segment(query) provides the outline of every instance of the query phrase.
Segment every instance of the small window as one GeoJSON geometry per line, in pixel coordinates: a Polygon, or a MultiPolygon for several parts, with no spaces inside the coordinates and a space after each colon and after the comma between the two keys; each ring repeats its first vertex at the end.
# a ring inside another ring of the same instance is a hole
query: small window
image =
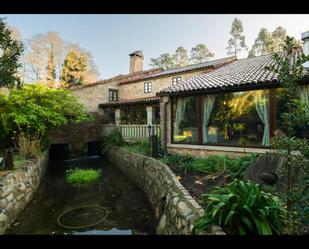
{"type": "Polygon", "coordinates": [[[151,93],[152,91],[152,86],[151,82],[145,82],[144,85],[144,93],[151,93]]]}
{"type": "Polygon", "coordinates": [[[117,94],[118,90],[114,89],[109,89],[109,101],[117,101],[117,94]]]}
{"type": "Polygon", "coordinates": [[[172,84],[173,86],[177,84],[181,81],[181,77],[179,76],[177,77],[173,77],[172,80],[172,84]]]}

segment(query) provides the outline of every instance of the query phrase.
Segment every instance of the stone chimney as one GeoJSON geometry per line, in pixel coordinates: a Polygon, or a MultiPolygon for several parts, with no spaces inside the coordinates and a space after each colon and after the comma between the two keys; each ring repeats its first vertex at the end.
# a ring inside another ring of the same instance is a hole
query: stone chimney
{"type": "MultiPolygon", "coordinates": [[[[301,39],[303,42],[303,52],[305,55],[309,55],[309,31],[305,32],[304,31],[301,35],[301,39]]],[[[308,61],[304,63],[303,66],[308,69],[309,67],[309,61],[308,61]]]]}
{"type": "Polygon", "coordinates": [[[130,54],[129,53],[130,59],[130,67],[129,71],[130,75],[132,73],[143,71],[143,61],[144,57],[142,52],[143,51],[139,50],[134,52],[130,54]]]}

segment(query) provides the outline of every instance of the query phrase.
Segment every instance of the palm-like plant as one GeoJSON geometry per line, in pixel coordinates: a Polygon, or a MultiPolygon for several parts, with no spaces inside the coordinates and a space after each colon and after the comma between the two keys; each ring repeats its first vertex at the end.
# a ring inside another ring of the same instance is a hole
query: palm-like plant
{"type": "Polygon", "coordinates": [[[220,187],[216,187],[211,194],[205,194],[203,200],[206,206],[205,211],[205,216],[200,219],[194,226],[193,231],[195,233],[202,230],[206,230],[209,226],[214,224],[219,225],[225,230],[232,234],[237,234],[241,235],[248,234],[255,234],[264,235],[281,234],[284,232],[286,216],[286,211],[282,206],[278,197],[266,192],[262,191],[260,186],[249,181],[235,180],[224,188],[220,187]]]}

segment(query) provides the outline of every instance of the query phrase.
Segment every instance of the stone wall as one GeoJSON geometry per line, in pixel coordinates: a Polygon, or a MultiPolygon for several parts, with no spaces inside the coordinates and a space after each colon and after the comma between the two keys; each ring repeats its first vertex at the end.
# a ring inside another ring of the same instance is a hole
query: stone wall
{"type": "Polygon", "coordinates": [[[27,165],[21,167],[11,172],[5,176],[0,179],[0,234],[4,234],[5,230],[12,224],[28,203],[32,199],[33,195],[37,189],[46,170],[48,162],[48,156],[46,151],[38,160],[29,160],[27,165]]]}
{"type": "MultiPolygon", "coordinates": [[[[188,192],[181,184],[168,166],[155,159],[138,154],[130,152],[118,147],[110,150],[107,154],[110,162],[134,182],[142,189],[152,205],[155,215],[158,220],[157,230],[157,234],[172,235],[187,235],[192,234],[193,223],[204,214],[204,210],[191,196],[188,192]]],[[[213,230],[213,234],[222,234],[222,230],[216,226],[213,230]]]]}
{"type": "Polygon", "coordinates": [[[263,154],[271,150],[267,149],[249,148],[244,149],[239,147],[228,147],[210,146],[186,145],[183,145],[173,144],[171,145],[167,145],[167,152],[170,154],[177,154],[184,155],[188,154],[197,157],[203,157],[211,155],[225,155],[232,159],[245,155],[245,153],[252,153],[263,154]],[[214,148],[217,147],[216,149],[214,148]]]}
{"type": "Polygon", "coordinates": [[[115,81],[111,81],[103,84],[99,84],[82,88],[72,89],[72,94],[76,97],[77,97],[78,101],[83,104],[88,112],[93,112],[102,113],[101,108],[98,107],[99,104],[108,102],[109,100],[108,96],[109,92],[108,90],[109,88],[113,89],[117,89],[118,83],[116,80],[115,81]]]}
{"type": "Polygon", "coordinates": [[[102,130],[102,116],[98,115],[94,116],[94,120],[80,122],[78,123],[73,123],[50,129],[49,134],[49,140],[51,144],[70,144],[71,146],[82,147],[87,146],[87,142],[93,141],[97,141],[101,140],[102,130]]]}
{"type": "Polygon", "coordinates": [[[181,76],[182,80],[195,76],[202,73],[206,71],[206,70],[201,71],[200,69],[200,71],[190,72],[172,75],[168,75],[163,77],[142,80],[135,82],[124,83],[124,84],[120,83],[118,89],[119,96],[119,100],[126,99],[144,98],[151,97],[155,97],[158,92],[163,89],[172,85],[172,78],[174,77],[181,76]],[[152,84],[152,92],[150,93],[144,93],[144,83],[147,82],[151,82],[152,84]]]}

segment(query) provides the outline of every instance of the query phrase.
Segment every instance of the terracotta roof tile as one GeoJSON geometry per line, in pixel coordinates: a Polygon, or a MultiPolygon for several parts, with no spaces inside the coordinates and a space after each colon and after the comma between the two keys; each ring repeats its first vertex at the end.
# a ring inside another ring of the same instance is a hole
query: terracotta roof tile
{"type": "MultiPolygon", "coordinates": [[[[183,81],[180,81],[177,85],[166,88],[160,91],[159,95],[163,95],[167,94],[176,93],[196,91],[207,90],[223,89],[243,86],[248,85],[254,85],[261,84],[278,82],[277,75],[270,71],[264,68],[268,66],[274,65],[275,62],[273,58],[273,54],[269,54],[261,56],[250,58],[240,59],[230,63],[210,72],[201,74],[187,79],[183,81]]],[[[282,52],[280,56],[283,56],[282,52]]]]}

